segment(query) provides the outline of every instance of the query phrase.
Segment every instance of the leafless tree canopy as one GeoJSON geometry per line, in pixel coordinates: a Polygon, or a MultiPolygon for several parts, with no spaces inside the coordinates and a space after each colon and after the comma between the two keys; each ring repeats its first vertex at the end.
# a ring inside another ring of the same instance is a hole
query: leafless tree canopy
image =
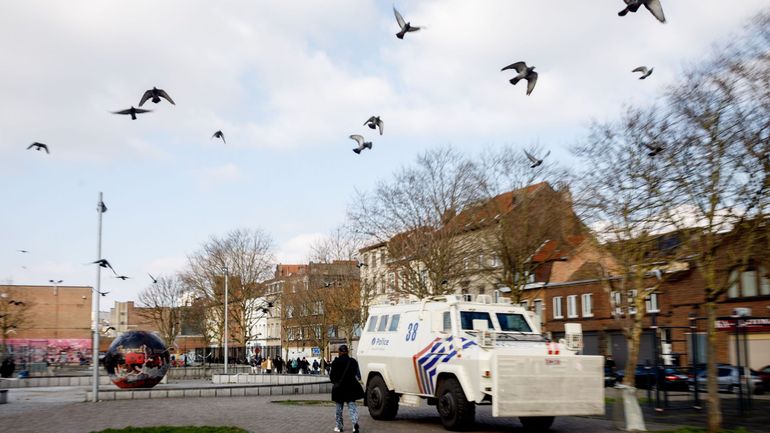
{"type": "MultiPolygon", "coordinates": [[[[744,33],[716,51],[712,57],[686,70],[680,80],[671,86],[654,106],[647,108],[629,108],[619,121],[594,125],[587,142],[576,147],[577,153],[586,163],[578,202],[594,220],[620,265],[623,289],[648,287],[647,274],[656,260],[668,263],[687,258],[703,277],[706,284],[703,298],[708,327],[708,387],[709,431],[716,432],[721,424],[721,414],[715,378],[716,301],[728,291],[730,269],[744,269],[752,258],[767,253],[767,210],[770,184],[770,13],[755,18],[744,33]],[[676,234],[681,246],[665,253],[663,258],[653,244],[665,232],[676,234]]],[[[641,322],[637,320],[633,325],[631,355],[636,353],[641,322]]],[[[634,304],[643,313],[644,302],[639,296],[634,304]]],[[[634,365],[634,358],[629,356],[629,365],[634,365]]]]}
{"type": "Polygon", "coordinates": [[[159,276],[156,282],[145,288],[139,295],[139,303],[142,308],[139,314],[155,323],[161,337],[169,347],[173,345],[176,338],[181,331],[184,309],[183,301],[185,292],[185,287],[180,279],[176,276],[159,276]]]}
{"type": "Polygon", "coordinates": [[[0,286],[0,333],[0,355],[6,354],[5,339],[16,331],[30,325],[31,323],[30,308],[34,305],[23,292],[19,288],[8,286],[0,286]]]}
{"type": "Polygon", "coordinates": [[[274,265],[273,242],[269,235],[260,229],[238,229],[230,232],[221,238],[214,236],[202,245],[200,249],[188,257],[188,266],[182,277],[186,284],[201,298],[207,302],[212,317],[208,317],[209,333],[214,340],[223,341],[224,323],[224,279],[226,267],[228,276],[228,325],[231,339],[235,345],[244,345],[255,337],[252,333],[255,324],[264,314],[261,309],[251,308],[255,299],[261,297],[264,293],[260,283],[270,278],[274,265]]]}
{"type": "Polygon", "coordinates": [[[335,228],[325,237],[315,241],[310,246],[310,252],[308,262],[323,263],[331,263],[336,260],[357,260],[359,249],[363,247],[366,239],[368,236],[356,230],[351,223],[335,228]]]}

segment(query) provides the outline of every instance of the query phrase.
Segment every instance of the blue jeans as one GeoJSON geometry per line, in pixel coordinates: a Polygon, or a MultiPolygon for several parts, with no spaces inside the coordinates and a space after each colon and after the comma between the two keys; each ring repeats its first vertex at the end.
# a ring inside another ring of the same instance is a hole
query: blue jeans
{"type": "MultiPolygon", "coordinates": [[[[358,410],[355,401],[347,402],[351,421],[353,424],[357,424],[359,419],[358,410]]],[[[344,403],[339,403],[339,401],[336,405],[336,425],[341,431],[343,428],[343,413],[344,403]]]]}

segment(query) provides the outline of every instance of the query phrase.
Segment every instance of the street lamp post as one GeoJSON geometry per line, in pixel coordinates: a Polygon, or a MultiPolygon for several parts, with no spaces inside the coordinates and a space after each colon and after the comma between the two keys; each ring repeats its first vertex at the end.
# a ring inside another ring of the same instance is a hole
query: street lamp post
{"type": "Polygon", "coordinates": [[[59,322],[59,316],[58,311],[59,313],[58,290],[58,285],[64,281],[60,279],[56,280],[50,279],[49,281],[53,286],[53,293],[55,297],[55,324],[54,328],[55,338],[59,339],[58,338],[59,322]]]}
{"type": "Polygon", "coordinates": [[[227,375],[228,373],[228,335],[229,331],[228,326],[228,281],[229,277],[228,273],[229,269],[225,266],[223,269],[225,274],[225,279],[224,286],[225,290],[224,311],[224,370],[224,374],[227,375]]]}
{"type": "MultiPolygon", "coordinates": [[[[93,337],[92,360],[92,376],[93,402],[98,402],[99,384],[99,305],[101,290],[100,291],[101,277],[101,264],[97,264],[96,269],[96,293],[93,297],[93,337]]],[[[103,193],[99,192],[99,201],[97,205],[98,220],[97,243],[97,261],[102,260],[102,215],[107,209],[103,201],[103,193]]]]}

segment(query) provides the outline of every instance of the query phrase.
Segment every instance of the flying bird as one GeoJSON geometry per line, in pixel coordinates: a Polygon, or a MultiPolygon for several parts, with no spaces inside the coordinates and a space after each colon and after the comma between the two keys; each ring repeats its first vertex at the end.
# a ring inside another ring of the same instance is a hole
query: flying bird
{"type": "Polygon", "coordinates": [[[153,284],[157,284],[158,282],[158,280],[150,274],[148,273],[149,276],[153,282],[153,284]]]}
{"type": "Polygon", "coordinates": [[[355,265],[360,269],[362,267],[369,266],[365,263],[363,262],[359,262],[355,265]]]}
{"type": "Polygon", "coordinates": [[[665,23],[666,21],[660,0],[624,0],[626,7],[617,14],[620,16],[625,16],[629,12],[635,13],[642,5],[657,19],[662,23],[665,23]]]}
{"type": "Polygon", "coordinates": [[[420,30],[421,27],[413,26],[408,22],[406,22],[400,13],[396,9],[394,5],[393,9],[396,19],[401,30],[396,34],[397,38],[403,39],[405,34],[409,32],[414,32],[420,30]]]}
{"type": "Polygon", "coordinates": [[[138,114],[150,112],[153,110],[142,109],[131,106],[129,109],[118,111],[113,112],[113,114],[128,115],[130,115],[132,120],[136,120],[137,118],[136,114],[138,114]]]}
{"type": "Polygon", "coordinates": [[[90,263],[94,264],[98,264],[100,267],[104,268],[108,268],[114,272],[116,276],[117,274],[114,269],[109,262],[105,259],[101,259],[90,263]]]}
{"type": "Polygon", "coordinates": [[[526,79],[528,83],[526,95],[530,95],[534,88],[538,78],[538,74],[534,70],[536,66],[528,67],[524,61],[518,61],[501,69],[501,71],[512,69],[517,71],[518,75],[508,81],[513,85],[515,85],[522,79],[526,79]]]}
{"type": "Polygon", "coordinates": [[[168,94],[164,90],[153,87],[152,89],[145,91],[138,105],[141,107],[148,99],[152,98],[152,102],[156,104],[160,102],[160,98],[164,98],[173,105],[175,105],[175,103],[168,94]]]}
{"type": "Polygon", "coordinates": [[[217,130],[212,136],[212,140],[214,138],[219,138],[226,144],[225,138],[223,133],[221,130],[217,130]]]}
{"type": "Polygon", "coordinates": [[[20,249],[18,250],[17,251],[24,254],[25,253],[29,253],[29,251],[28,250],[20,249]]]}
{"type": "Polygon", "coordinates": [[[8,303],[8,304],[12,305],[21,306],[26,304],[22,301],[10,300],[8,303]]]}
{"type": "Polygon", "coordinates": [[[103,297],[110,293],[109,291],[102,292],[100,291],[98,292],[96,293],[98,293],[103,297]]]}
{"type": "Polygon", "coordinates": [[[363,136],[356,134],[352,134],[354,135],[350,135],[350,138],[354,140],[358,143],[358,147],[353,149],[352,149],[356,154],[360,154],[362,150],[368,148],[368,149],[372,149],[372,144],[371,142],[367,142],[363,141],[365,140],[363,136]]]}
{"type": "Polygon", "coordinates": [[[333,284],[333,282],[329,282],[325,281],[324,280],[323,285],[326,289],[327,288],[331,287],[333,284]]]}
{"type": "Polygon", "coordinates": [[[379,132],[381,136],[383,134],[384,124],[384,123],[379,116],[371,116],[364,124],[364,125],[369,126],[370,129],[374,129],[379,128],[379,132]]]}
{"type": "Polygon", "coordinates": [[[115,278],[120,279],[124,281],[130,278],[132,278],[127,276],[122,275],[118,275],[116,276],[115,277],[115,278]]]}
{"type": "Polygon", "coordinates": [[[47,154],[50,154],[48,146],[45,144],[37,142],[33,143],[27,147],[27,150],[32,149],[33,147],[38,151],[45,150],[47,154]]]}
{"type": "Polygon", "coordinates": [[[544,159],[550,154],[550,150],[544,155],[542,159],[539,159],[534,156],[525,150],[524,151],[525,154],[532,164],[529,168],[535,168],[541,165],[542,164],[544,159]]]}
{"type": "Polygon", "coordinates": [[[653,157],[663,151],[662,147],[658,145],[654,145],[646,143],[644,143],[644,146],[650,151],[647,155],[653,157]]]}
{"type": "Polygon", "coordinates": [[[641,72],[642,75],[638,79],[642,80],[646,78],[652,74],[654,68],[648,68],[645,66],[640,66],[632,70],[632,72],[641,72]]]}

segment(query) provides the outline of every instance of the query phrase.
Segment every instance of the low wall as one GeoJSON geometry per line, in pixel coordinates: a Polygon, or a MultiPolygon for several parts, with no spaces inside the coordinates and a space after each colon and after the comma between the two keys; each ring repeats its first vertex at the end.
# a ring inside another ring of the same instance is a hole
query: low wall
{"type": "MultiPolygon", "coordinates": [[[[4,378],[0,379],[0,389],[20,388],[41,387],[70,386],[92,386],[92,376],[42,376],[40,377],[32,377],[20,379],[16,378],[4,378]]],[[[101,375],[99,385],[106,385],[111,383],[109,376],[101,375]]]]}
{"type": "MultiPolygon", "coordinates": [[[[117,400],[157,399],[172,398],[228,397],[266,396],[279,395],[327,394],[331,392],[332,384],[326,381],[324,382],[287,384],[279,385],[259,385],[204,387],[196,388],[168,387],[149,389],[133,389],[99,390],[99,401],[117,400]]],[[[87,402],[93,399],[93,391],[87,391],[85,401],[87,402]]]]}
{"type": "Polygon", "coordinates": [[[293,384],[308,383],[329,382],[328,376],[315,375],[275,374],[214,374],[212,377],[212,383],[217,384],[293,384]]]}

